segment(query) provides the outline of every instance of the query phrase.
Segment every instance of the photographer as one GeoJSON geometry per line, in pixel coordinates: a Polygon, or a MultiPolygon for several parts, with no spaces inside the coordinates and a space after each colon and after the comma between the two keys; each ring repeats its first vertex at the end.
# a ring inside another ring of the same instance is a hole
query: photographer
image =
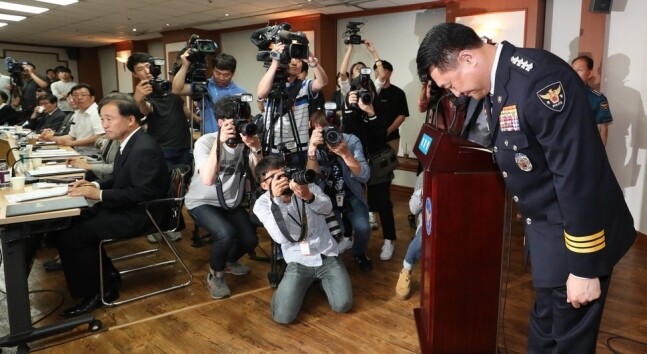
{"type": "Polygon", "coordinates": [[[332,203],[326,194],[315,184],[300,184],[296,180],[285,177],[284,162],[278,155],[271,155],[264,158],[256,167],[256,174],[263,189],[267,191],[259,197],[254,206],[253,211],[266,228],[268,233],[273,240],[281,245],[282,252],[287,265],[282,279],[272,298],[271,309],[273,318],[276,322],[284,324],[292,323],[298,315],[306,293],[313,282],[319,278],[333,311],[341,313],[349,311],[353,302],[352,289],[349,276],[339,255],[339,246],[332,236],[325,220],[332,210],[332,203]]]}
{"type": "Polygon", "coordinates": [[[134,98],[140,108],[141,112],[146,116],[147,133],[158,143],[162,149],[169,169],[176,164],[191,165],[191,134],[188,121],[191,115],[182,98],[169,92],[155,92],[161,91],[166,87],[170,88],[170,82],[165,86],[163,81],[157,81],[155,87],[151,81],[157,78],[153,73],[159,74],[159,68],[151,67],[152,55],[145,53],[134,53],[127,59],[127,66],[135,78],[139,80],[134,93],[134,98]]]}
{"type": "MultiPolygon", "coordinates": [[[[356,62],[351,66],[350,75],[348,78],[348,66],[353,48],[353,44],[347,43],[347,50],[344,57],[341,62],[338,81],[342,95],[346,96],[351,89],[350,81],[360,76],[360,69],[367,67],[363,62],[356,62]]],[[[376,74],[376,82],[374,83],[376,87],[376,92],[379,94],[384,83],[384,72],[381,63],[380,57],[375,47],[371,41],[367,40],[363,40],[363,43],[371,55],[375,63],[376,67],[374,70],[376,74]]]]}
{"type": "Polygon", "coordinates": [[[24,117],[28,118],[33,112],[38,103],[37,95],[37,91],[39,88],[43,89],[47,89],[49,85],[47,78],[41,76],[37,74],[35,65],[28,63],[22,64],[23,70],[22,75],[23,83],[21,87],[20,98],[20,104],[24,117]]]}
{"type": "MultiPolygon", "coordinates": [[[[366,156],[374,155],[389,147],[387,141],[387,121],[384,115],[386,108],[376,97],[375,87],[370,77],[370,69],[366,68],[364,73],[352,81],[351,86],[354,90],[350,91],[346,99],[347,106],[353,109],[344,113],[343,122],[343,129],[345,133],[356,135],[360,140],[365,149],[366,156]],[[358,94],[362,94],[361,100],[358,94]]],[[[391,181],[393,177],[392,171],[386,178],[374,178],[375,171],[371,171],[372,178],[367,182],[369,211],[379,212],[384,241],[379,259],[386,260],[391,259],[394,248],[393,242],[396,238],[396,234],[390,192],[391,181]]]]}
{"type": "Polygon", "coordinates": [[[248,168],[252,169],[262,158],[260,141],[256,135],[246,135],[238,130],[236,122],[249,118],[249,107],[241,108],[247,102],[240,102],[240,97],[228,96],[217,101],[213,109],[217,117],[220,128],[218,132],[205,134],[196,141],[194,150],[195,168],[188,192],[185,197],[186,207],[198,225],[204,228],[213,236],[208,283],[210,294],[214,300],[230,296],[231,292],[224,278],[225,273],[244,275],[249,273],[249,268],[237,262],[245,254],[254,250],[258,242],[255,227],[250,221],[248,212],[240,203],[245,190],[248,168]]]}
{"type": "MultiPolygon", "coordinates": [[[[236,84],[233,80],[237,64],[236,59],[232,56],[224,53],[220,53],[212,60],[213,76],[206,81],[206,93],[205,98],[210,98],[205,103],[202,122],[204,126],[203,133],[210,133],[218,131],[218,126],[213,109],[213,104],[221,98],[238,94],[247,93],[245,89],[236,84]]],[[[195,49],[187,49],[180,57],[182,62],[181,66],[173,78],[173,93],[184,96],[192,96],[198,93],[194,87],[193,83],[186,83],[187,73],[193,63],[189,59],[195,49]]]]}
{"type": "MultiPolygon", "coordinates": [[[[341,248],[346,243],[352,242],[352,253],[357,265],[365,272],[372,270],[372,261],[365,255],[370,235],[370,228],[368,216],[368,205],[362,185],[367,182],[370,176],[370,170],[365,158],[362,144],[356,136],[339,132],[334,113],[330,114],[333,124],[329,124],[324,111],[316,111],[311,117],[311,124],[313,131],[309,142],[307,167],[321,173],[325,191],[333,202],[333,207],[339,223],[344,225],[342,218],[349,221],[354,233],[353,241],[349,241],[346,237],[340,243],[341,248]]],[[[344,234],[350,234],[352,230],[344,230],[344,234]]]]}
{"type": "MultiPolygon", "coordinates": [[[[287,73],[286,92],[297,92],[289,98],[294,100],[292,111],[294,122],[292,121],[288,111],[281,117],[281,121],[273,123],[274,134],[275,138],[274,145],[284,142],[298,141],[300,145],[296,149],[303,149],[302,154],[298,155],[294,161],[296,166],[305,166],[305,150],[309,136],[309,107],[310,101],[316,99],[319,93],[328,82],[328,78],[324,70],[319,63],[318,59],[308,49],[308,56],[307,60],[292,58],[287,62],[287,73]],[[303,65],[308,65],[313,71],[315,79],[297,80],[297,76],[301,73],[303,65]],[[298,137],[294,136],[291,126],[293,122],[297,130],[298,137]],[[299,85],[298,90],[292,88],[295,82],[299,85]]],[[[257,94],[258,98],[265,99],[270,95],[277,70],[284,70],[282,61],[285,56],[286,45],[282,43],[275,43],[270,53],[271,63],[267,71],[259,83],[257,94]]],[[[271,117],[266,117],[266,122],[271,123],[271,117]]],[[[270,114],[269,109],[264,114],[270,114]]]]}

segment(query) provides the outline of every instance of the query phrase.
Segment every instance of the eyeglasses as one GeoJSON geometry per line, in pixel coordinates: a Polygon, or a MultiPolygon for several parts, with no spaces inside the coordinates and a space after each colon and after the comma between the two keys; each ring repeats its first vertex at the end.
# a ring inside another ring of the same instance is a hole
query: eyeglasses
{"type": "Polygon", "coordinates": [[[92,95],[88,93],[80,93],[78,94],[73,94],[72,97],[75,98],[88,97],[92,95]]]}

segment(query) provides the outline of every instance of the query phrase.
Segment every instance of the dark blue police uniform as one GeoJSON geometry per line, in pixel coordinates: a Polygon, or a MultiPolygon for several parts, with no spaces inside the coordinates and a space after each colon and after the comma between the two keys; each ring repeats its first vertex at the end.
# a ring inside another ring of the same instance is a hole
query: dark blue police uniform
{"type": "Polygon", "coordinates": [[[587,89],[589,103],[593,111],[597,124],[607,124],[612,122],[613,120],[609,106],[608,100],[605,95],[587,85],[586,87],[587,89]]]}
{"type": "Polygon", "coordinates": [[[536,49],[517,48],[504,41],[496,71],[492,101],[493,151],[507,186],[517,204],[525,225],[526,243],[532,262],[533,283],[537,290],[537,296],[531,316],[528,353],[593,353],[610,277],[614,266],[632,245],[636,237],[633,221],[620,187],[611,169],[595,123],[591,118],[593,114],[581,80],[568,64],[551,53],[536,49]],[[600,277],[602,294],[599,299],[577,309],[566,303],[566,283],[569,273],[584,278],[600,277]]]}

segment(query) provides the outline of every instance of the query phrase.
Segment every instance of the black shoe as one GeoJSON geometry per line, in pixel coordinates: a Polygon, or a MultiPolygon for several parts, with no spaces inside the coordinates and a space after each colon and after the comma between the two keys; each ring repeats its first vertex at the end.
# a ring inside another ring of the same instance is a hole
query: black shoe
{"type": "Polygon", "coordinates": [[[371,271],[373,269],[373,265],[371,260],[364,254],[353,257],[355,258],[355,263],[359,266],[362,271],[367,272],[371,271]]]}
{"type": "MultiPolygon", "coordinates": [[[[80,302],[73,306],[62,311],[61,316],[66,318],[79,316],[85,314],[89,313],[98,308],[102,306],[101,298],[99,294],[95,294],[97,295],[88,296],[82,299],[80,302]]],[[[120,297],[117,288],[107,290],[104,294],[105,302],[111,302],[116,300],[120,297]]]]}

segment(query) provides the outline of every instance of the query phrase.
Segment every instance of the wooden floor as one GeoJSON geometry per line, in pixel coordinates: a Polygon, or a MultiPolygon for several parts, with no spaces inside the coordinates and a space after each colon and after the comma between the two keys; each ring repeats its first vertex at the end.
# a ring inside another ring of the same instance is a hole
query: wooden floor
{"type": "MultiPolygon", "coordinates": [[[[94,313],[105,325],[99,333],[89,333],[84,325],[71,332],[30,343],[32,351],[55,353],[264,353],[272,352],[305,353],[420,353],[413,312],[419,303],[419,290],[416,283],[411,299],[402,301],[395,298],[394,290],[408,242],[413,232],[407,225],[409,192],[394,191],[393,195],[398,236],[393,260],[380,261],[381,230],[373,231],[368,253],[374,263],[374,270],[367,274],[361,272],[353,262],[349,253],[343,255],[353,283],[354,306],[349,314],[332,313],[319,286],[313,286],[307,296],[297,321],[289,327],[272,322],[269,306],[273,291],[267,280],[268,263],[251,260],[245,257],[240,261],[252,267],[252,273],[246,276],[226,275],[233,297],[222,300],[211,300],[206,285],[210,247],[192,248],[188,229],[177,244],[194,277],[191,285],[185,288],[117,307],[99,309],[94,313]]],[[[643,235],[616,268],[598,342],[598,353],[647,353],[647,238],[643,235]]],[[[504,257],[504,264],[510,270],[503,275],[498,344],[501,353],[525,353],[527,318],[533,296],[529,271],[523,268],[522,228],[513,222],[509,250],[504,257]]],[[[41,264],[55,254],[54,249],[44,248],[38,252],[29,280],[32,306],[32,318],[38,326],[60,320],[58,313],[73,303],[65,289],[62,272],[45,272],[41,264]]],[[[177,278],[178,268],[167,268],[150,275],[128,275],[123,278],[122,297],[177,278]]],[[[0,301],[0,336],[8,333],[6,301],[0,301]]],[[[108,252],[113,254],[127,247],[148,245],[143,239],[115,245],[108,252]]],[[[269,243],[266,235],[259,231],[261,241],[258,253],[269,252],[269,243]]],[[[0,283],[4,290],[4,271],[1,272],[0,283]]],[[[414,278],[420,274],[416,266],[414,278]]],[[[5,348],[3,353],[14,352],[5,348]]]]}

